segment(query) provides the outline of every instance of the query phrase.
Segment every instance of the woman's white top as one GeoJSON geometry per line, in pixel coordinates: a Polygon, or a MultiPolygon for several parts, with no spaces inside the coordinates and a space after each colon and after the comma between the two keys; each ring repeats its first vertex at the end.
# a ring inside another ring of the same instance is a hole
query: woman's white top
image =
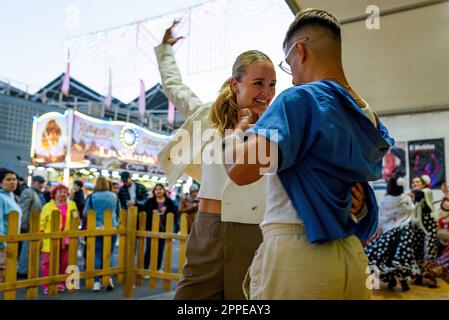
{"type": "Polygon", "coordinates": [[[202,173],[202,177],[200,189],[198,194],[198,198],[202,198],[218,200],[222,200],[224,186],[228,178],[225,168],[223,164],[221,140],[216,139],[216,140],[207,143],[204,147],[202,153],[202,163],[201,167],[202,173]]]}

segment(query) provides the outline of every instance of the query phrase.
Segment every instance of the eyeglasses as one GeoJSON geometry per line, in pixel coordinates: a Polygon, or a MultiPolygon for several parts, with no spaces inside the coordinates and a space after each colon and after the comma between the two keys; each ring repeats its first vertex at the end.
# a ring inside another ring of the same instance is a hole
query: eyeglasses
{"type": "Polygon", "coordinates": [[[299,39],[293,43],[289,49],[288,50],[285,57],[279,64],[279,68],[285,72],[290,75],[292,75],[292,72],[289,63],[287,62],[287,58],[288,58],[292,51],[296,46],[298,42],[305,42],[309,40],[309,37],[306,37],[299,39]]]}

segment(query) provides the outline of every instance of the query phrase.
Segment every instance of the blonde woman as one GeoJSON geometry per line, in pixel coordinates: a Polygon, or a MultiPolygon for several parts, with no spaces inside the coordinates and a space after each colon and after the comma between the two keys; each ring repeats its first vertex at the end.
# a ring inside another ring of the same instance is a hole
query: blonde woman
{"type": "MultiPolygon", "coordinates": [[[[96,213],[96,229],[104,229],[104,210],[112,210],[112,223],[114,228],[118,228],[119,222],[120,202],[116,194],[111,191],[111,183],[106,177],[98,177],[95,186],[94,191],[86,200],[86,204],[83,215],[86,217],[89,210],[94,210],[96,213]]],[[[95,269],[101,269],[103,261],[103,237],[96,237],[95,250],[95,269]]],[[[93,291],[100,291],[101,288],[100,277],[95,277],[94,286],[93,291]]],[[[115,247],[115,243],[118,235],[112,235],[111,240],[111,259],[113,256],[113,251],[115,247]]],[[[110,283],[107,288],[108,291],[114,289],[112,278],[110,278],[110,283]]]]}

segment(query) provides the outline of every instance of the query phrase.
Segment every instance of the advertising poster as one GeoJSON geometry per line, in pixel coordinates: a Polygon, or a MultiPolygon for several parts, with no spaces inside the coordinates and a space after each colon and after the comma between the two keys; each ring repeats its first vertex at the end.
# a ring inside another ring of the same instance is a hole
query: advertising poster
{"type": "Polygon", "coordinates": [[[444,144],[444,139],[433,139],[429,140],[422,140],[410,141],[408,144],[409,164],[410,178],[410,185],[413,178],[417,176],[428,175],[431,180],[430,188],[438,189],[443,181],[445,183],[445,167],[444,144]]]}
{"type": "Polygon", "coordinates": [[[435,189],[439,189],[441,184],[446,181],[446,176],[444,152],[444,139],[433,139],[431,140],[422,140],[410,141],[408,145],[410,179],[410,184],[416,176],[428,175],[430,178],[430,188],[435,189]]]}
{"type": "Polygon", "coordinates": [[[37,164],[41,164],[63,162],[65,161],[67,150],[67,115],[53,112],[44,115],[35,120],[33,126],[33,134],[31,152],[32,163],[37,164]]]}
{"type": "Polygon", "coordinates": [[[407,180],[407,176],[406,145],[406,141],[396,141],[395,146],[390,149],[383,159],[382,170],[382,177],[378,180],[373,183],[374,190],[382,190],[386,189],[386,185],[389,179],[394,176],[398,176],[403,177],[407,180]]]}

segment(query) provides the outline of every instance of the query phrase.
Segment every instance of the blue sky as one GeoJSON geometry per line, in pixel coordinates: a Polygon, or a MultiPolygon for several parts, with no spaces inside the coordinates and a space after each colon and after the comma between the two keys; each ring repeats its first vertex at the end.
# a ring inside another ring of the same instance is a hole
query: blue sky
{"type": "MultiPolygon", "coordinates": [[[[8,79],[22,89],[27,84],[30,92],[34,92],[65,70],[65,60],[64,39],[80,35],[178,11],[198,4],[212,2],[201,0],[168,0],[164,1],[122,0],[75,0],[69,1],[65,0],[13,1],[0,0],[0,79],[8,79]]],[[[229,76],[230,67],[237,54],[248,49],[259,49],[268,54],[276,65],[282,57],[281,42],[285,31],[293,16],[289,11],[284,1],[278,0],[230,0],[227,9],[231,13],[226,21],[227,25],[226,55],[222,58],[226,63],[216,70],[196,71],[192,73],[192,48],[189,42],[181,44],[176,54],[184,79],[198,94],[203,100],[212,100],[222,82],[229,76]]],[[[75,56],[72,65],[72,76],[104,94],[106,74],[98,75],[98,71],[83,63],[83,59],[75,56]]],[[[147,89],[159,81],[157,69],[152,64],[143,64],[136,72],[136,78],[144,78],[147,89]]],[[[137,83],[127,87],[113,89],[113,95],[126,102],[138,95],[137,83]]],[[[278,70],[279,92],[290,84],[290,78],[278,70]]],[[[155,35],[162,35],[165,26],[171,18],[158,25],[159,30],[153,30],[155,35]]],[[[153,50],[147,50],[150,61],[153,50]]]]}

